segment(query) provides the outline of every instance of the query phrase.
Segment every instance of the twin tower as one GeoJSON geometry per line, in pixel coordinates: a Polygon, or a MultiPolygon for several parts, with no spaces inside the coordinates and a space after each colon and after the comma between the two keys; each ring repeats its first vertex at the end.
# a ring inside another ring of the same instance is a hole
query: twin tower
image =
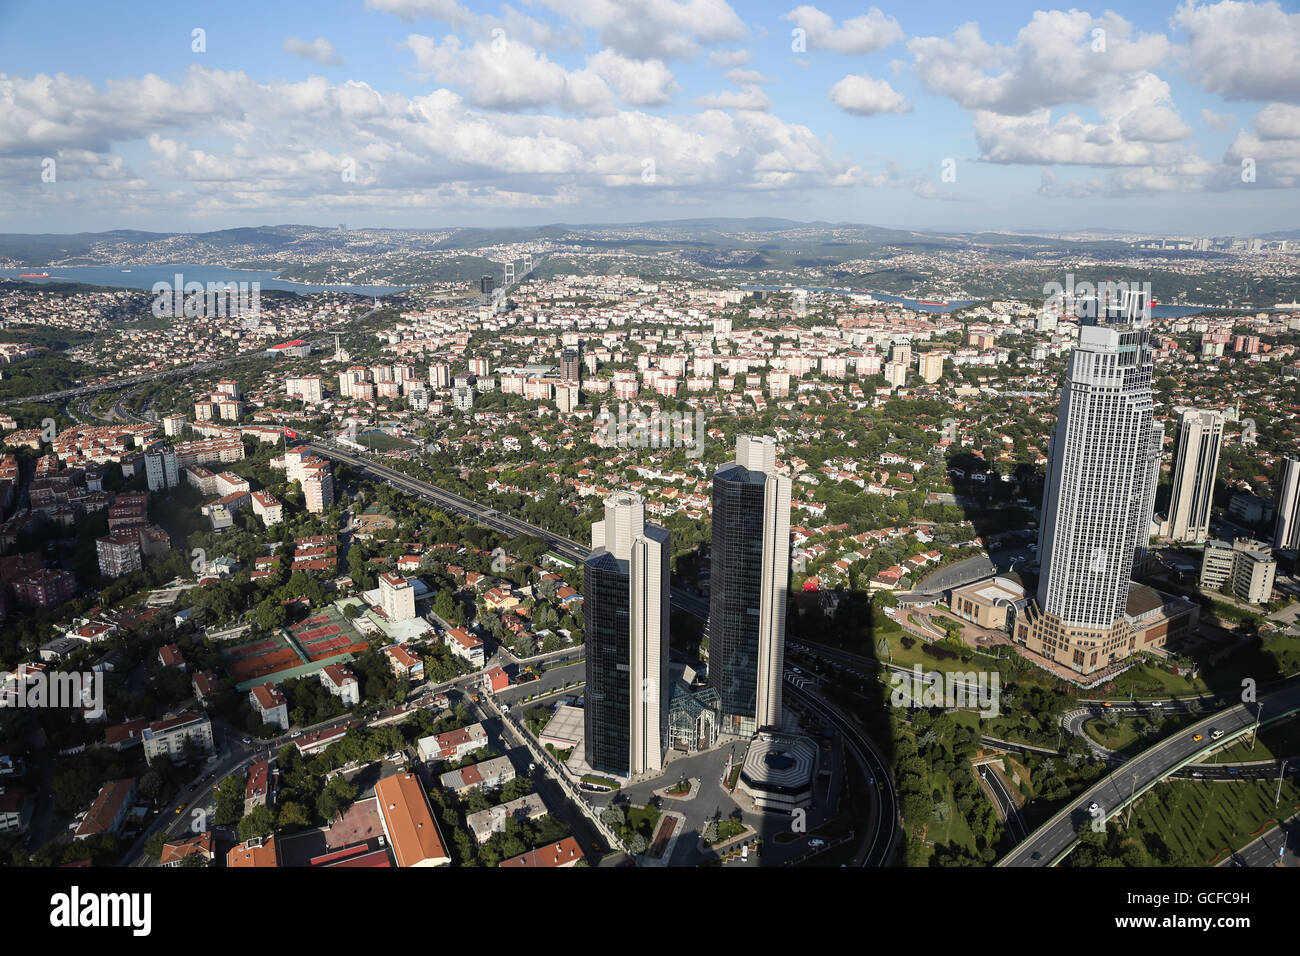
{"type": "MultiPolygon", "coordinates": [[[[584,566],[584,613],[586,629],[585,758],[591,769],[625,777],[662,769],[667,742],[670,687],[668,681],[671,537],[666,528],[645,522],[644,501],[635,493],[617,492],[605,500],[605,519],[592,525],[592,550],[584,566]]],[[[770,437],[739,437],[735,460],[720,467],[713,478],[711,602],[707,634],[709,641],[709,679],[721,697],[722,731],[744,736],[781,724],[785,622],[790,572],[791,480],[776,473],[776,441],[770,437]]]]}

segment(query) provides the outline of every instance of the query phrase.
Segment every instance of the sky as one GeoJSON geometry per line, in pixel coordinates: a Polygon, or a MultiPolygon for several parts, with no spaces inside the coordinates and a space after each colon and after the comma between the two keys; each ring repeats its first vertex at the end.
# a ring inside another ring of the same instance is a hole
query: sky
{"type": "Polygon", "coordinates": [[[1300,14],[1295,3],[1177,0],[1062,9],[1017,2],[799,3],[713,0],[524,0],[478,3],[461,0],[224,0],[220,2],[0,0],[0,232],[77,232],[125,228],[177,233],[280,223],[412,228],[626,222],[690,218],[768,216],[930,230],[1072,232],[1088,228],[1159,235],[1248,235],[1300,228],[1300,14]]]}

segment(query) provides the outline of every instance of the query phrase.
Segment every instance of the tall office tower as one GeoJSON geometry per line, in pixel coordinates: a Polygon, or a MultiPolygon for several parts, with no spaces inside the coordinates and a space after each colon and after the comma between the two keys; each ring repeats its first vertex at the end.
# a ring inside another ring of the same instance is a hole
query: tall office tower
{"type": "Polygon", "coordinates": [[[1276,518],[1274,547],[1279,550],[1289,550],[1300,549],[1300,458],[1284,458],[1280,482],[1275,501],[1276,518]]]}
{"type": "Polygon", "coordinates": [[[592,551],[584,564],[584,611],[587,657],[584,720],[586,762],[595,770],[626,776],[662,769],[668,729],[669,692],[667,668],[669,650],[670,534],[664,527],[645,523],[644,501],[638,494],[619,492],[605,499],[605,519],[592,525],[592,551]]]}
{"type": "Polygon", "coordinates": [[[480,280],[480,293],[484,296],[490,296],[495,287],[495,280],[494,275],[483,275],[480,280]]]}
{"type": "Polygon", "coordinates": [[[1171,497],[1164,532],[1174,542],[1204,543],[1208,538],[1215,477],[1222,445],[1224,417],[1221,411],[1181,407],[1175,410],[1179,413],[1177,444],[1173,467],[1171,497]]]}
{"type": "Polygon", "coordinates": [[[741,436],[737,442],[735,461],[720,466],[713,480],[710,631],[710,678],[720,694],[725,731],[749,736],[763,728],[781,728],[784,643],[790,567],[791,478],[775,473],[775,438],[741,436]]]}
{"type": "Polygon", "coordinates": [[[1150,319],[1150,303],[1146,289],[1138,288],[1135,283],[1132,287],[1128,286],[1113,290],[1104,303],[1105,321],[1114,324],[1135,324],[1150,319]]]}
{"type": "Polygon", "coordinates": [[[1036,606],[1017,626],[1017,637],[1030,648],[1086,675],[1134,651],[1129,641],[1128,596],[1135,554],[1146,546],[1152,515],[1153,448],[1159,435],[1153,420],[1151,385],[1153,366],[1149,329],[1129,326],[1080,326],[1078,344],[1072,352],[1051,443],[1039,538],[1041,569],[1036,606]]]}
{"type": "Polygon", "coordinates": [[[560,378],[566,382],[580,382],[582,364],[580,357],[580,350],[576,348],[566,348],[561,352],[560,371],[560,378]]]}

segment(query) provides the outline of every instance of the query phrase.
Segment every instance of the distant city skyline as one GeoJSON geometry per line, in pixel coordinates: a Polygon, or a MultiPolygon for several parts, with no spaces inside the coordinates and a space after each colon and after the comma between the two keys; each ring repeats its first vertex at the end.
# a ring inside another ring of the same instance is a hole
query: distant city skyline
{"type": "Polygon", "coordinates": [[[433,0],[337,0],[309,5],[195,2],[180,10],[156,0],[124,6],[16,1],[0,7],[0,210],[9,232],[58,233],[123,229],[186,233],[274,223],[406,228],[636,222],[691,218],[763,216],[937,231],[1076,232],[1092,228],[1147,235],[1254,235],[1292,229],[1300,174],[1300,14],[1275,2],[1176,2],[1062,10],[1021,2],[975,7],[948,1],[908,5],[706,0],[539,0],[521,5],[433,0]]]}

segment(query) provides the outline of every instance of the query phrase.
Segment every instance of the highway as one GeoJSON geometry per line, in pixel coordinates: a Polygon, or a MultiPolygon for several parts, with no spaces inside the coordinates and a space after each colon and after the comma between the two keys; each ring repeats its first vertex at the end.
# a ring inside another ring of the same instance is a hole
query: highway
{"type": "Polygon", "coordinates": [[[863,767],[876,782],[877,799],[872,800],[872,830],[866,851],[854,859],[855,866],[864,867],[887,867],[892,862],[900,832],[898,798],[888,762],[872,740],[839,711],[809,691],[786,681],[785,692],[814,712],[839,732],[846,747],[854,753],[863,767]]]}
{"type": "MultiPolygon", "coordinates": [[[[251,359],[268,357],[265,349],[258,349],[229,356],[205,360],[187,365],[117,379],[105,382],[41,394],[7,398],[0,401],[0,407],[19,404],[55,402],[61,403],[70,399],[104,392],[145,385],[163,378],[204,373],[234,363],[251,359]]],[[[332,338],[327,337],[309,341],[314,350],[333,346],[332,338]]],[[[363,321],[379,310],[372,307],[368,312],[346,322],[363,321]]]]}
{"type": "MultiPolygon", "coordinates": [[[[316,455],[345,463],[363,474],[450,511],[471,519],[491,529],[513,536],[529,536],[543,539],[551,551],[580,565],[590,555],[590,549],[576,542],[426,482],[414,479],[386,465],[372,461],[332,441],[312,440],[307,444],[316,455]]],[[[706,621],[708,616],[708,603],[703,597],[673,588],[671,599],[673,608],[706,621]]]]}
{"type": "Polygon", "coordinates": [[[997,773],[988,774],[985,767],[980,767],[980,775],[986,782],[998,804],[1012,843],[1018,843],[1028,835],[1028,829],[1018,805],[1007,788],[1001,776],[997,773]]]}
{"type": "Polygon", "coordinates": [[[1031,834],[1000,861],[998,866],[1050,866],[1064,857],[1076,844],[1080,828],[1096,820],[1107,819],[1121,810],[1132,800],[1178,769],[1214,749],[1253,726],[1259,714],[1265,723],[1300,710],[1300,680],[1289,680],[1276,689],[1261,695],[1257,702],[1237,705],[1214,714],[1195,724],[1177,731],[1123,764],[1084,792],[1031,834]],[[1218,741],[1211,738],[1214,730],[1223,731],[1223,739],[1218,741]]]}

